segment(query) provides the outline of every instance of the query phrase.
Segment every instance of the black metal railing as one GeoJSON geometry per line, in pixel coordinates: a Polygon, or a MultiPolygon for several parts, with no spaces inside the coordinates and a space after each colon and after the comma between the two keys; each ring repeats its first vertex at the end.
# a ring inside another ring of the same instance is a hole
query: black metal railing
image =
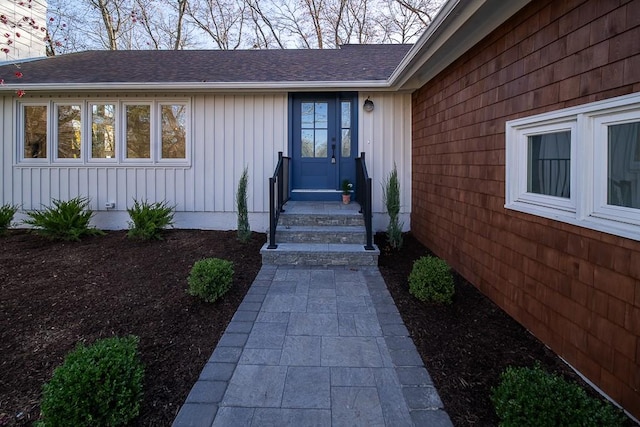
{"type": "Polygon", "coordinates": [[[289,172],[290,158],[282,155],[282,152],[278,152],[278,162],[274,172],[273,176],[269,178],[269,196],[270,200],[269,215],[270,220],[269,233],[269,242],[268,249],[276,249],[277,245],[275,239],[276,228],[280,213],[284,211],[283,206],[289,199],[289,172]]]}
{"type": "Polygon", "coordinates": [[[360,206],[360,213],[362,213],[364,218],[366,233],[366,241],[365,250],[374,250],[372,228],[372,180],[368,174],[365,161],[365,153],[361,152],[360,157],[356,158],[356,184],[355,197],[360,206]]]}

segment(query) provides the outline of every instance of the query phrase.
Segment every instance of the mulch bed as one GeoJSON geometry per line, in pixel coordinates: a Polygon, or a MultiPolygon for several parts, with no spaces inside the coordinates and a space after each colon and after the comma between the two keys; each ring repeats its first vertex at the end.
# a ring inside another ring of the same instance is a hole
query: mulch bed
{"type": "Polygon", "coordinates": [[[28,424],[38,418],[42,384],[50,379],[53,370],[79,342],[91,343],[100,338],[133,334],[140,337],[140,354],[145,367],[144,399],[141,412],[134,426],[169,426],[261,266],[260,248],[265,241],[265,235],[254,233],[249,243],[239,243],[235,232],[188,230],[169,230],[162,241],[133,241],[126,238],[126,232],[118,231],[69,243],[52,242],[24,231],[12,231],[0,240],[0,425],[28,424]],[[222,300],[211,305],[187,294],[187,277],[194,262],[210,256],[233,260],[235,268],[233,287],[222,300]]]}
{"type": "MultiPolygon", "coordinates": [[[[128,240],[123,230],[71,243],[53,242],[21,230],[13,230],[0,239],[0,425],[28,425],[38,417],[42,385],[78,342],[91,343],[99,338],[134,334],[140,336],[140,353],[146,369],[144,399],[141,412],[133,426],[169,426],[261,266],[259,250],[267,236],[255,233],[249,243],[240,243],[233,231],[169,230],[162,241],[145,242],[128,240]],[[213,304],[204,303],[186,293],[186,278],[194,262],[207,256],[231,260],[235,267],[234,286],[223,299],[213,304]]],[[[531,365],[537,360],[550,369],[577,380],[576,375],[542,344],[463,279],[456,276],[456,298],[451,307],[423,304],[408,294],[407,278],[414,260],[429,252],[408,233],[401,252],[389,251],[384,235],[378,234],[375,241],[381,248],[380,269],[454,424],[460,426],[489,426],[498,422],[489,399],[491,387],[497,384],[499,374],[508,365],[531,365]]]]}

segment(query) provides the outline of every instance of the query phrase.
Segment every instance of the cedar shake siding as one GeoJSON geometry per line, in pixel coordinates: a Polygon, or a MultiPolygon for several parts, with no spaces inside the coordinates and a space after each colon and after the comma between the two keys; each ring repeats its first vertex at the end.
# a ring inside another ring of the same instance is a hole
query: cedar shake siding
{"type": "Polygon", "coordinates": [[[412,201],[411,228],[416,237],[591,381],[636,417],[640,417],[640,239],[629,239],[541,217],[505,209],[505,125],[506,121],[628,94],[640,91],[640,1],[538,1],[534,0],[415,93],[412,99],[412,201]]]}

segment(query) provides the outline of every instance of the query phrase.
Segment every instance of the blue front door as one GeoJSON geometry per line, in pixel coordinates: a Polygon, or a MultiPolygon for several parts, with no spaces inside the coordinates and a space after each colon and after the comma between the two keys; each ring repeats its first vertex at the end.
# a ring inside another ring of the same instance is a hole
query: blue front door
{"type": "Polygon", "coordinates": [[[357,151],[356,118],[355,102],[357,98],[355,94],[337,93],[333,94],[311,93],[309,94],[296,94],[292,96],[291,113],[292,122],[290,139],[292,158],[292,190],[291,199],[296,200],[340,200],[340,183],[347,178],[352,184],[355,180],[355,155],[357,151]]]}

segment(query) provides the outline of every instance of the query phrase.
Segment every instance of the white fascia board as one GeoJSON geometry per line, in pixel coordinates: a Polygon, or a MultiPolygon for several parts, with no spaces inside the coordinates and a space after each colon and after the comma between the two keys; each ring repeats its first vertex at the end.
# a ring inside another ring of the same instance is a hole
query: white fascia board
{"type": "Polygon", "coordinates": [[[20,90],[41,92],[46,91],[122,91],[187,91],[191,92],[202,91],[223,91],[228,92],[261,91],[290,91],[294,90],[323,91],[335,89],[348,90],[360,89],[383,90],[390,88],[388,81],[375,80],[377,81],[326,81],[320,82],[316,81],[310,82],[306,81],[294,82],[196,82],[128,83],[124,82],[112,83],[65,83],[22,84],[5,84],[0,87],[0,92],[13,92],[20,90]]]}
{"type": "Polygon", "coordinates": [[[393,73],[390,79],[391,86],[398,89],[413,90],[418,89],[507,20],[523,7],[532,0],[472,0],[468,1],[460,0],[450,0],[445,5],[393,73]]]}

